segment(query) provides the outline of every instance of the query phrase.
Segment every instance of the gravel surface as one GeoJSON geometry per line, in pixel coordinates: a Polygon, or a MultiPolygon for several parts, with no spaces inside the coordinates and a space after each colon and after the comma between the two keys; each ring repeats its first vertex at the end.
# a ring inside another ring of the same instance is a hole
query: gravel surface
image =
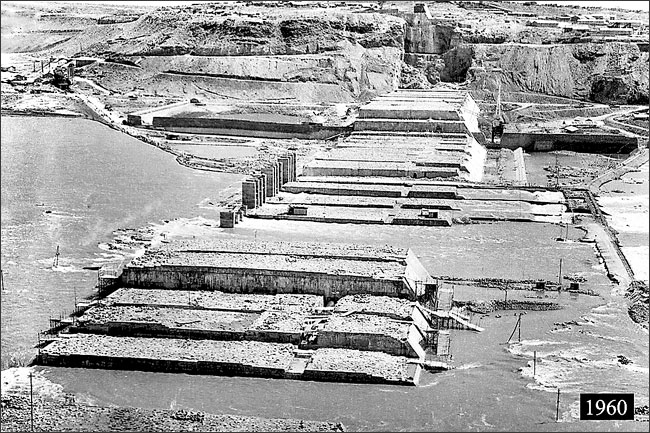
{"type": "Polygon", "coordinates": [[[201,240],[182,240],[170,243],[163,247],[169,251],[184,250],[195,250],[221,252],[230,252],[293,255],[318,256],[337,256],[374,258],[388,256],[406,256],[407,250],[403,248],[399,248],[388,245],[378,246],[338,243],[302,242],[285,242],[214,239],[215,240],[203,239],[201,240]]]}
{"type": "Polygon", "coordinates": [[[335,311],[339,312],[352,311],[370,313],[407,320],[411,319],[414,306],[414,302],[403,299],[385,296],[375,296],[364,294],[347,295],[340,299],[335,306],[335,311]]]}
{"type": "Polygon", "coordinates": [[[281,311],[266,311],[258,317],[249,329],[251,330],[266,331],[291,332],[296,332],[301,333],[304,327],[305,315],[281,311]]]}
{"type": "Polygon", "coordinates": [[[259,269],[279,271],[322,273],[340,275],[356,275],[387,278],[398,278],[405,273],[405,265],[398,262],[354,260],[330,258],[280,255],[247,254],[249,253],[181,252],[148,251],[149,253],[132,261],[129,267],[137,266],[152,267],[164,265],[169,266],[191,266],[220,268],[259,269]]]}
{"type": "MultiPolygon", "coordinates": [[[[101,407],[79,404],[69,399],[66,403],[37,398],[34,403],[34,431],[41,431],[160,431],[247,432],[286,431],[327,432],[344,431],[344,427],[339,423],[308,421],[296,419],[268,419],[248,416],[230,415],[220,415],[184,410],[166,410],[125,407],[101,407]]],[[[30,430],[30,404],[28,396],[2,396],[2,431],[17,432],[30,430]]]]}
{"type": "Polygon", "coordinates": [[[266,295],[262,294],[234,294],[217,291],[192,291],[155,289],[121,288],[111,294],[103,300],[107,305],[124,304],[140,304],[145,305],[149,304],[175,306],[181,306],[191,305],[199,308],[253,311],[257,312],[267,310],[281,310],[310,312],[317,307],[323,307],[324,301],[322,296],[313,295],[289,294],[266,295]]]}
{"type": "Polygon", "coordinates": [[[406,380],[408,377],[408,358],[399,356],[393,356],[379,352],[361,351],[346,349],[318,349],[312,357],[312,361],[308,364],[307,369],[335,371],[360,372],[379,377],[383,377],[389,380],[406,380]]]}
{"type": "Polygon", "coordinates": [[[117,337],[87,334],[74,334],[74,336],[55,341],[41,350],[42,354],[63,355],[70,354],[174,360],[196,360],[239,363],[259,367],[266,367],[287,369],[293,360],[294,346],[290,344],[268,343],[249,341],[182,340],[184,339],[117,337]]]}
{"type": "Polygon", "coordinates": [[[398,340],[406,340],[408,336],[408,330],[411,323],[405,323],[397,322],[389,318],[381,316],[361,314],[355,314],[345,317],[335,314],[330,316],[329,320],[325,323],[322,329],[324,331],[375,334],[380,334],[392,337],[398,340]]]}
{"type": "Polygon", "coordinates": [[[245,313],[207,310],[195,310],[179,308],[163,308],[142,306],[97,306],[89,309],[79,318],[80,324],[105,324],[109,322],[143,322],[156,323],[169,328],[179,328],[208,330],[245,331],[261,316],[256,313],[245,313]]]}

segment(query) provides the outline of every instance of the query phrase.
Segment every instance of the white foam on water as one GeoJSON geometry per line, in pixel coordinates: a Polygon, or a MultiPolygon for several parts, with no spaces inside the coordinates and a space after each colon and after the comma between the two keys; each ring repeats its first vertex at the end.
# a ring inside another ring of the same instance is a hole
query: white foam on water
{"type": "Polygon", "coordinates": [[[14,367],[1,371],[2,394],[25,395],[29,395],[30,381],[29,375],[32,374],[33,390],[35,394],[40,396],[57,398],[62,396],[63,392],[63,386],[52,382],[43,376],[42,372],[34,370],[34,367],[14,367]]]}
{"type": "Polygon", "coordinates": [[[495,426],[491,424],[486,421],[487,414],[483,414],[481,417],[481,421],[484,425],[485,426],[489,427],[493,427],[495,426]]]}
{"type": "Polygon", "coordinates": [[[596,338],[612,341],[626,343],[630,344],[632,343],[628,338],[617,336],[608,336],[591,332],[587,331],[585,333],[596,338]]]}
{"type": "Polygon", "coordinates": [[[57,266],[53,266],[49,269],[55,272],[65,273],[86,272],[88,271],[84,269],[74,266],[66,266],[61,265],[57,266]]]}
{"type": "Polygon", "coordinates": [[[418,385],[418,388],[427,388],[435,386],[439,384],[439,381],[435,381],[424,385],[418,385]]]}
{"type": "Polygon", "coordinates": [[[561,422],[570,422],[579,420],[580,412],[580,403],[578,399],[570,404],[568,410],[561,412],[561,415],[558,421],[561,422]]]}
{"type": "Polygon", "coordinates": [[[482,364],[478,362],[474,362],[472,363],[464,364],[460,366],[455,368],[457,370],[466,370],[471,369],[478,368],[482,366],[482,364]]]}

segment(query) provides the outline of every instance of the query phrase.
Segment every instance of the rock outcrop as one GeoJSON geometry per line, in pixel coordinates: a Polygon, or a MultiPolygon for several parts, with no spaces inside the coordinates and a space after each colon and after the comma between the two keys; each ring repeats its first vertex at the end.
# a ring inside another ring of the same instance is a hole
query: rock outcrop
{"type": "Polygon", "coordinates": [[[497,90],[499,81],[504,92],[530,92],[609,103],[639,104],[648,102],[648,53],[640,51],[636,44],[628,43],[607,42],[582,44],[538,46],[511,44],[497,45],[475,44],[470,46],[462,45],[452,50],[445,57],[445,71],[449,71],[449,81],[459,80],[465,71],[472,88],[478,90],[497,90]],[[464,68],[471,60],[471,68],[464,68]]]}
{"type": "MultiPolygon", "coordinates": [[[[80,45],[84,47],[83,54],[104,57],[119,57],[133,62],[139,66],[141,78],[131,85],[147,88],[149,83],[162,81],[178,81],[178,76],[173,80],[169,78],[169,74],[194,76],[200,81],[211,82],[210,78],[266,81],[270,90],[274,82],[289,83],[309,83],[312,88],[321,85],[336,85],[342,92],[333,92],[332,97],[342,102],[370,98],[376,94],[391,91],[398,87],[403,53],[405,23],[402,19],[388,15],[316,9],[305,10],[260,8],[235,13],[206,4],[187,7],[164,7],[144,15],[136,21],[124,24],[98,26],[86,30],[60,46],[57,51],[69,55],[78,53],[80,45]]],[[[102,71],[104,80],[116,85],[119,80],[108,77],[113,70],[102,71]]],[[[286,91],[287,86],[278,86],[277,96],[286,91]]],[[[218,92],[220,87],[218,80],[212,80],[218,92]]],[[[185,97],[191,89],[185,88],[182,92],[185,97]]]]}

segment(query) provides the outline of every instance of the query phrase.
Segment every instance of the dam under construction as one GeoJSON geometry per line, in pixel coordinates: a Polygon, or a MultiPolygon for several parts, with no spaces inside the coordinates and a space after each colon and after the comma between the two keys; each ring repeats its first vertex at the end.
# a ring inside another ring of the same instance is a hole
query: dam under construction
{"type": "Polygon", "coordinates": [[[124,267],[118,279],[105,282],[101,298],[84,305],[65,328],[40,348],[37,362],[42,365],[267,377],[307,380],[417,385],[422,368],[444,370],[449,368],[449,328],[481,330],[458,315],[451,313],[452,291],[432,279],[411,251],[398,248],[340,244],[232,241],[201,241],[172,243],[150,250],[124,267]]]}
{"type": "Polygon", "coordinates": [[[543,2],[201,2],[190,5],[21,2],[2,2],[2,354],[1,431],[443,431],[644,430],[648,420],[648,11],[601,6],[581,7],[543,2]],[[583,421],[584,394],[626,393],[628,421],[583,421]]]}
{"type": "MultiPolygon", "coordinates": [[[[594,294],[578,282],[564,285],[560,267],[557,284],[549,279],[480,281],[447,274],[431,276],[412,249],[401,247],[337,243],[195,238],[191,240],[163,241],[114,271],[100,270],[97,297],[77,305],[71,318],[52,321],[52,329],[44,333],[35,362],[39,365],[326,381],[418,385],[422,371],[439,372],[453,368],[450,331],[479,332],[485,330],[473,319],[475,312],[495,310],[551,310],[564,308],[558,300],[549,300],[546,290],[570,290],[575,296],[594,294]],[[490,287],[505,292],[505,300],[496,295],[489,301],[469,295],[471,286],[490,287]]],[[[488,172],[489,158],[478,123],[478,107],[467,92],[443,87],[432,90],[397,90],[361,106],[352,130],[306,160],[293,149],[258,161],[255,168],[241,184],[241,200],[220,211],[220,228],[236,234],[239,226],[250,220],[275,220],[289,225],[296,221],[324,224],[396,225],[449,228],[458,225],[494,223],[557,224],[562,228],[591,217],[595,200],[588,189],[541,186],[529,183],[523,151],[502,149],[497,158],[505,167],[496,174],[488,172]]],[[[597,248],[607,251],[602,237],[597,248]]]]}

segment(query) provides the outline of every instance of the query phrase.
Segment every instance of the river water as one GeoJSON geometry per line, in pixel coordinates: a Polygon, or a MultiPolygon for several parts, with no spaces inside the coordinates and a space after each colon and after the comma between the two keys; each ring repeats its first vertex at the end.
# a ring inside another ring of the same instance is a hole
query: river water
{"type": "Polygon", "coordinates": [[[48,328],[48,318],[73,309],[75,294],[80,299],[90,294],[97,278],[97,272],[82,269],[122,260],[121,252],[100,250],[97,245],[113,239],[113,231],[119,228],[138,227],[183,215],[214,217],[215,213],[208,204],[233,188],[239,188],[240,176],[197,171],[178,165],[173,156],[95,122],[81,119],[25,117],[2,117],[2,142],[1,223],[3,287],[2,294],[2,367],[6,367],[12,356],[20,360],[26,357],[37,338],[38,331],[48,328]],[[53,267],[57,245],[60,251],[59,266],[53,267]]]}
{"type": "Polygon", "coordinates": [[[455,370],[437,374],[423,373],[420,387],[405,387],[155,373],[54,368],[38,368],[47,379],[76,394],[78,400],[101,405],[125,405],[155,408],[176,408],[268,417],[291,417],[342,422],[349,430],[546,430],[550,431],[611,430],[647,430],[646,422],[579,422],[577,416],[579,392],[634,392],[638,405],[648,401],[648,334],[627,318],[625,300],[611,295],[612,289],[592,245],[575,241],[583,232],[572,228],[569,233],[570,242],[555,242],[562,229],[552,224],[511,224],[459,225],[450,228],[332,224],[324,229],[319,223],[247,220],[233,229],[214,229],[215,212],[208,204],[238,188],[238,176],[196,172],[176,164],[172,156],[92,122],[77,119],[11,118],[2,120],[2,264],[6,283],[2,295],[2,360],[29,350],[38,330],[47,327],[47,317],[72,306],[76,286],[78,298],[90,294],[97,274],[82,269],[88,264],[121,260],[123,254],[97,248],[110,242],[116,228],[152,225],[157,233],[179,233],[178,224],[185,226],[184,236],[237,237],[274,240],[310,240],[400,245],[413,248],[432,275],[443,276],[558,279],[557,259],[564,258],[563,274],[575,274],[588,279],[583,285],[601,296],[555,295],[565,309],[547,312],[527,312],[522,319],[521,341],[505,344],[517,320],[514,311],[487,314],[480,319],[485,332],[451,331],[455,370]],[[561,389],[560,422],[555,422],[556,389],[561,389]],[[56,245],[61,247],[60,264],[56,271],[51,268],[56,245]],[[532,351],[538,352],[537,374],[532,378],[532,351]],[[634,361],[627,365],[619,364],[618,354],[634,361]]]}

